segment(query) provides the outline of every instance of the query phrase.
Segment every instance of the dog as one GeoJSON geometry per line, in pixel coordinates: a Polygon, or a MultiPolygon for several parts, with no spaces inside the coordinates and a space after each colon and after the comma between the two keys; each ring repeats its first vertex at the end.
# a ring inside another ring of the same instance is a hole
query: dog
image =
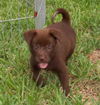
{"type": "Polygon", "coordinates": [[[43,69],[49,70],[56,74],[58,76],[61,83],[62,88],[66,95],[67,96],[70,90],[69,85],[69,80],[67,66],[68,59],[70,58],[74,51],[75,47],[76,39],[76,35],[74,30],[71,25],[71,22],[69,14],[66,10],[62,8],[58,8],[54,14],[51,19],[53,23],[47,27],[42,29],[35,29],[29,30],[24,33],[24,37],[29,47],[31,54],[30,63],[32,71],[34,81],[36,81],[37,85],[39,85],[43,83],[44,79],[40,74],[40,71],[43,69]],[[54,20],[57,14],[61,14],[62,15],[62,19],[60,22],[56,22],[55,24],[54,20]]]}

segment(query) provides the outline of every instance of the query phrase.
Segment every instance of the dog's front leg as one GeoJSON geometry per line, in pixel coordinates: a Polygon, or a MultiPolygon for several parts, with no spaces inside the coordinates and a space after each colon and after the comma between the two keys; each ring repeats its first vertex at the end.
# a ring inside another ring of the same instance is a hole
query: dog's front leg
{"type": "Polygon", "coordinates": [[[38,86],[44,86],[44,80],[40,73],[41,72],[41,68],[40,70],[37,66],[35,66],[33,61],[34,61],[33,57],[31,55],[30,62],[32,74],[32,77],[34,81],[35,81],[38,86]]]}
{"type": "Polygon", "coordinates": [[[67,96],[70,90],[69,87],[69,82],[68,71],[64,62],[60,62],[57,66],[56,70],[57,68],[57,74],[61,82],[62,87],[64,92],[65,92],[66,96],[67,96]]]}
{"type": "Polygon", "coordinates": [[[38,86],[44,86],[44,80],[40,73],[41,70],[34,67],[32,67],[32,71],[33,75],[32,73],[33,79],[36,83],[38,86]]]}

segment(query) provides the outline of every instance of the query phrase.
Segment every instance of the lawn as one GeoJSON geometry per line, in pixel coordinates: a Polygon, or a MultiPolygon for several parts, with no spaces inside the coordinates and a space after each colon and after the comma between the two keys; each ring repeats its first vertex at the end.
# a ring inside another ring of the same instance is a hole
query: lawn
{"type": "MultiPolygon", "coordinates": [[[[46,0],[46,13],[47,17],[46,18],[46,22],[45,26],[51,24],[51,17],[55,10],[56,9],[60,7],[60,8],[64,8],[69,11],[69,13],[71,17],[71,21],[72,25],[76,32],[77,36],[77,42],[75,51],[72,57],[70,58],[68,66],[70,75],[70,87],[71,85],[70,97],[65,97],[60,86],[60,83],[58,79],[54,74],[45,72],[42,74],[47,78],[47,82],[46,84],[43,88],[37,87],[34,81],[32,81],[31,76],[29,62],[29,57],[30,55],[28,47],[23,37],[23,32],[27,30],[27,29],[31,29],[34,28],[34,19],[26,19],[17,21],[7,22],[0,23],[0,105],[100,105],[100,49],[100,13],[99,8],[100,10],[100,4],[99,0],[46,0]]],[[[33,0],[1,0],[0,3],[0,20],[4,20],[9,19],[16,18],[20,17],[33,16],[33,0]]],[[[60,16],[57,16],[56,21],[60,21],[60,16]]]]}

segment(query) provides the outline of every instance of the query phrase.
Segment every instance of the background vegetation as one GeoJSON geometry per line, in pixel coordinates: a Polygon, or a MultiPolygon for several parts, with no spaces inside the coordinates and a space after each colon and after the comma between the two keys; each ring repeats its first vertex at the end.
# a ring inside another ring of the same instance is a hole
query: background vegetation
{"type": "MultiPolygon", "coordinates": [[[[91,61],[88,56],[89,55],[95,50],[100,48],[100,13],[99,8],[100,10],[100,4],[99,0],[45,0],[47,1],[46,5],[47,9],[47,17],[45,26],[51,24],[51,17],[55,10],[60,7],[60,8],[64,8],[69,11],[71,18],[72,25],[75,30],[77,34],[77,42],[75,52],[70,60],[68,65],[69,71],[73,76],[71,76],[70,80],[70,84],[71,88],[70,97],[66,98],[62,92],[58,78],[54,75],[50,73],[46,73],[43,75],[47,77],[47,83],[45,87],[41,88],[36,86],[36,85],[33,80],[32,82],[30,71],[29,62],[29,56],[30,54],[26,43],[23,38],[23,32],[27,30],[27,29],[31,29],[34,28],[34,19],[28,19],[10,22],[8,22],[0,23],[0,105],[100,105],[100,93],[100,59],[95,63],[91,62],[91,61]]],[[[1,0],[0,5],[0,20],[4,20],[14,18],[29,16],[33,16],[33,0],[1,0]]],[[[56,21],[60,21],[60,16],[57,16],[56,21]]]]}

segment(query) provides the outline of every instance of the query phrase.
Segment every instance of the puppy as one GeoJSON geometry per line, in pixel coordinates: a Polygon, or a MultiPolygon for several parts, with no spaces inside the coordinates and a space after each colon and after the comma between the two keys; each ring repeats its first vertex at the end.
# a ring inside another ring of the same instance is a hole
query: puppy
{"type": "Polygon", "coordinates": [[[52,24],[47,27],[40,30],[28,30],[28,31],[24,33],[24,37],[29,46],[29,47],[31,54],[30,62],[32,71],[33,73],[33,78],[36,82],[38,86],[39,85],[43,82],[43,78],[40,74],[41,69],[47,69],[53,72],[58,75],[59,79],[61,82],[62,87],[66,95],[67,96],[69,92],[69,84],[68,71],[66,66],[67,66],[66,64],[69,58],[72,54],[74,50],[75,46],[75,36],[76,36],[74,31],[72,27],[71,28],[70,17],[68,13],[65,9],[59,8],[59,10],[58,8],[52,17],[52,20],[53,24],[52,24]],[[63,21],[54,23],[54,19],[57,14],[62,14],[62,20],[63,21]]]}

